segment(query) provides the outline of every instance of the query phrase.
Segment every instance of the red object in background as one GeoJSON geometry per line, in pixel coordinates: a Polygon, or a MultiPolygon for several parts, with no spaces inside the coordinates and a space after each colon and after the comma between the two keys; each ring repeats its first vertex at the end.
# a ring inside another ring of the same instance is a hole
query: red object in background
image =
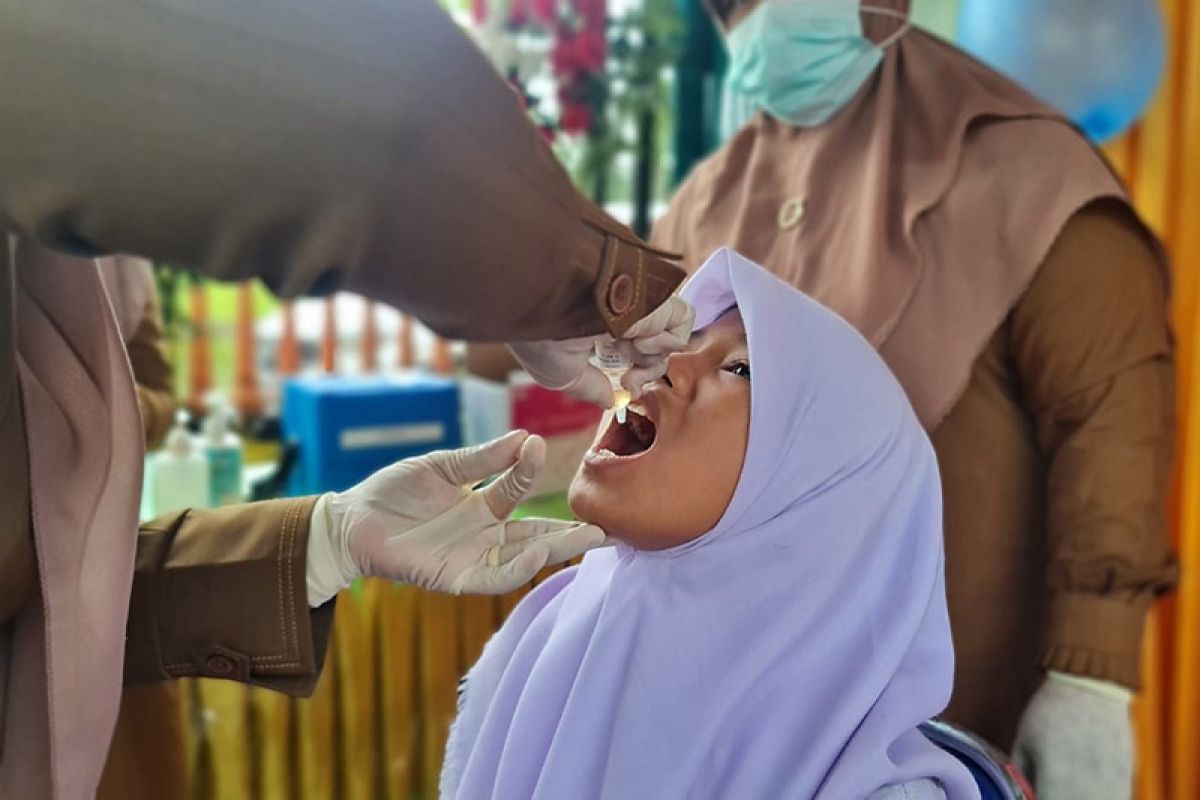
{"type": "Polygon", "coordinates": [[[569,134],[580,134],[585,133],[590,129],[592,120],[592,112],[590,106],[583,104],[572,104],[563,106],[560,123],[563,131],[569,134]]]}
{"type": "Polygon", "coordinates": [[[511,0],[509,11],[509,17],[508,21],[511,26],[521,27],[526,25],[530,22],[529,5],[529,0],[511,0]]]}
{"type": "Polygon", "coordinates": [[[584,21],[584,28],[603,31],[607,18],[607,0],[573,0],[573,7],[584,21]]]}
{"type": "MultiPolygon", "coordinates": [[[[550,55],[551,69],[557,80],[560,109],[559,129],[570,135],[588,134],[592,131],[596,118],[597,108],[593,106],[593,98],[599,96],[593,85],[604,70],[607,54],[608,0],[523,0],[510,0],[507,23],[510,28],[537,27],[549,31],[555,39],[550,55]]],[[[473,14],[477,22],[486,19],[487,0],[473,0],[473,14]]],[[[543,126],[543,135],[549,143],[554,141],[553,129],[543,126]]],[[[526,105],[523,89],[518,85],[517,89],[526,105]]]]}
{"type": "Polygon", "coordinates": [[[487,0],[472,0],[472,19],[477,24],[481,24],[486,21],[488,13],[488,5],[487,0]]]}
{"type": "Polygon", "coordinates": [[[604,68],[607,46],[603,26],[598,29],[586,30],[574,38],[574,45],[577,62],[584,71],[597,72],[604,68]]]}
{"type": "Polygon", "coordinates": [[[1024,793],[1027,800],[1036,800],[1036,795],[1028,779],[1011,762],[1004,765],[1006,771],[1010,776],[1021,788],[1024,793]]]}
{"type": "Polygon", "coordinates": [[[529,0],[529,9],[533,18],[541,23],[552,24],[557,16],[557,0],[529,0]]]}
{"type": "Polygon", "coordinates": [[[601,409],[573,398],[565,394],[532,383],[511,388],[512,401],[511,424],[514,429],[522,429],[537,435],[548,437],[577,432],[586,428],[595,428],[603,413],[601,409]]]}
{"type": "Polygon", "coordinates": [[[606,50],[607,0],[573,0],[573,6],[583,21],[582,32],[597,37],[600,54],[600,59],[595,68],[600,69],[603,65],[603,56],[606,50]]]}
{"type": "Polygon", "coordinates": [[[577,73],[593,73],[603,69],[606,52],[606,45],[603,30],[584,30],[574,34],[568,34],[561,37],[556,44],[551,54],[552,71],[558,76],[571,75],[577,73]]]}

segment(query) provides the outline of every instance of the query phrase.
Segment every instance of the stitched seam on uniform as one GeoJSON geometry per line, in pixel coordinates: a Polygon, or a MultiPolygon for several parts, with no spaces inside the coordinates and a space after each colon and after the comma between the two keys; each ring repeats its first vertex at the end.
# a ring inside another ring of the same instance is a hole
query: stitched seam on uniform
{"type": "Polygon", "coordinates": [[[285,552],[287,529],[293,510],[293,506],[289,505],[281,523],[281,527],[279,535],[276,564],[277,568],[278,614],[284,638],[284,653],[288,651],[288,636],[286,627],[283,628],[285,599],[284,592],[285,552]]]}
{"type": "Polygon", "coordinates": [[[641,295],[644,290],[645,276],[644,251],[639,248],[637,251],[638,255],[637,280],[634,293],[633,303],[627,313],[648,313],[654,309],[647,309],[640,312],[641,295]]]}
{"type": "MultiPolygon", "coordinates": [[[[287,586],[287,599],[290,600],[294,593],[293,588],[293,571],[290,567],[290,563],[293,557],[302,501],[296,501],[293,505],[295,510],[288,533],[288,545],[286,578],[287,586]]],[[[290,601],[284,606],[289,619],[291,636],[290,640],[286,642],[287,654],[294,659],[298,655],[298,638],[295,609],[290,601]]]]}
{"type": "Polygon", "coordinates": [[[286,513],[281,527],[280,556],[277,560],[279,571],[277,575],[280,603],[280,622],[284,622],[283,618],[286,612],[290,622],[291,640],[288,639],[288,628],[282,625],[284,632],[286,652],[269,656],[257,656],[250,658],[253,664],[264,664],[268,662],[283,661],[278,667],[298,667],[300,663],[297,657],[296,646],[290,643],[298,641],[295,618],[292,607],[285,602],[284,581],[284,573],[287,573],[287,589],[290,594],[291,587],[291,573],[286,568],[294,543],[294,535],[304,501],[299,499],[291,505],[286,513]]]}
{"type": "Polygon", "coordinates": [[[284,580],[287,572],[287,586],[289,594],[292,586],[290,571],[285,566],[290,559],[291,547],[287,546],[294,541],[294,534],[299,518],[299,512],[305,500],[298,500],[293,503],[285,514],[281,529],[279,553],[277,560],[277,584],[279,592],[279,617],[285,640],[285,652],[280,654],[252,657],[251,662],[257,665],[277,661],[287,661],[281,667],[294,667],[300,664],[295,647],[290,643],[298,640],[294,613],[289,604],[285,603],[284,580]],[[285,613],[290,622],[291,638],[289,641],[289,630],[285,624],[285,613]]]}
{"type": "MultiPolygon", "coordinates": [[[[280,618],[282,622],[285,613],[293,610],[285,602],[284,585],[284,573],[294,546],[294,535],[298,522],[300,509],[305,501],[301,500],[293,503],[285,514],[281,529],[277,580],[280,604],[280,618]]],[[[250,662],[261,670],[288,669],[301,665],[294,652],[285,652],[277,655],[251,657],[250,662]],[[268,662],[284,662],[273,665],[268,662]]],[[[181,662],[164,666],[165,671],[185,670],[194,675],[200,672],[191,662],[181,662]]],[[[294,613],[290,613],[291,633],[293,643],[297,639],[296,626],[294,613]]],[[[285,648],[289,648],[288,635],[288,628],[284,626],[285,648]]],[[[292,584],[289,570],[286,583],[289,593],[292,584]]]]}
{"type": "MultiPolygon", "coordinates": [[[[163,530],[164,542],[161,553],[156,556],[154,570],[151,576],[151,596],[156,608],[152,615],[152,625],[151,632],[156,661],[161,664],[165,657],[160,630],[160,620],[159,607],[167,605],[163,597],[162,573],[181,530],[191,513],[191,509],[186,509],[174,521],[163,530]]],[[[161,667],[167,673],[176,665],[161,667]]]]}
{"type": "Polygon", "coordinates": [[[644,316],[655,309],[649,308],[641,312],[643,285],[646,281],[646,254],[641,247],[636,247],[637,255],[637,280],[634,286],[634,299],[624,313],[615,315],[617,320],[623,320],[631,314],[640,313],[644,316]]]}

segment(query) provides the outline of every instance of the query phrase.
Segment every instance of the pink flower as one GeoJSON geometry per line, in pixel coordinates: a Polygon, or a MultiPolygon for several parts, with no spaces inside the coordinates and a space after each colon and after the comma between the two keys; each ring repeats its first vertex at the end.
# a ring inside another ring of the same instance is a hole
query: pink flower
{"type": "Polygon", "coordinates": [[[530,0],[511,0],[509,11],[508,21],[510,25],[518,27],[523,27],[529,23],[529,9],[528,7],[530,0]]]}
{"type": "Polygon", "coordinates": [[[585,29],[595,31],[603,31],[606,22],[607,12],[607,0],[573,0],[573,6],[575,10],[583,20],[585,29]]]}
{"type": "Polygon", "coordinates": [[[584,134],[591,128],[592,116],[591,108],[585,104],[571,104],[563,106],[560,123],[564,132],[570,134],[584,134]]]}
{"type": "Polygon", "coordinates": [[[585,31],[572,35],[566,35],[559,39],[551,53],[551,63],[553,72],[557,75],[569,75],[580,72],[590,73],[598,71],[603,68],[606,52],[606,44],[603,34],[593,31],[585,31]]]}
{"type": "Polygon", "coordinates": [[[557,16],[557,0],[529,0],[532,17],[537,20],[544,23],[553,23],[557,16]]]}
{"type": "Polygon", "coordinates": [[[577,71],[577,65],[574,50],[569,39],[562,39],[557,41],[550,54],[551,67],[554,74],[560,76],[569,75],[577,71]]]}
{"type": "Polygon", "coordinates": [[[603,68],[606,52],[606,43],[603,31],[585,30],[576,36],[574,45],[578,62],[585,71],[597,71],[603,68]]]}

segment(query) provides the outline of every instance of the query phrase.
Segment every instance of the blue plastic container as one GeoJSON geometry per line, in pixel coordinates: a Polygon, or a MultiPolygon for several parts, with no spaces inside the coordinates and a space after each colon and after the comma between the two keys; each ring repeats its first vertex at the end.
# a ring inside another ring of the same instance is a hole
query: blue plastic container
{"type": "Polygon", "coordinates": [[[459,447],[462,441],[459,387],[454,381],[423,374],[380,377],[303,377],[290,380],[284,387],[282,420],[284,436],[300,444],[299,460],[289,482],[289,493],[298,495],[345,490],[378,469],[395,461],[435,450],[459,447]]]}

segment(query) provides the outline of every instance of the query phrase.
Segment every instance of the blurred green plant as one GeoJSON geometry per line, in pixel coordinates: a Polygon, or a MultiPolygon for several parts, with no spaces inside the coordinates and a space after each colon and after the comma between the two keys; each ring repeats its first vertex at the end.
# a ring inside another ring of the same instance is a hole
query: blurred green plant
{"type": "MultiPolygon", "coordinates": [[[[665,139],[653,132],[665,129],[664,121],[670,117],[670,72],[681,53],[683,28],[674,0],[644,0],[624,13],[610,18],[608,28],[609,55],[603,75],[591,98],[595,122],[588,132],[583,152],[575,168],[577,180],[597,202],[603,203],[610,199],[610,171],[621,155],[634,155],[636,171],[651,167],[663,159],[665,139]]],[[[630,193],[636,196],[639,189],[635,173],[630,193]]]]}

